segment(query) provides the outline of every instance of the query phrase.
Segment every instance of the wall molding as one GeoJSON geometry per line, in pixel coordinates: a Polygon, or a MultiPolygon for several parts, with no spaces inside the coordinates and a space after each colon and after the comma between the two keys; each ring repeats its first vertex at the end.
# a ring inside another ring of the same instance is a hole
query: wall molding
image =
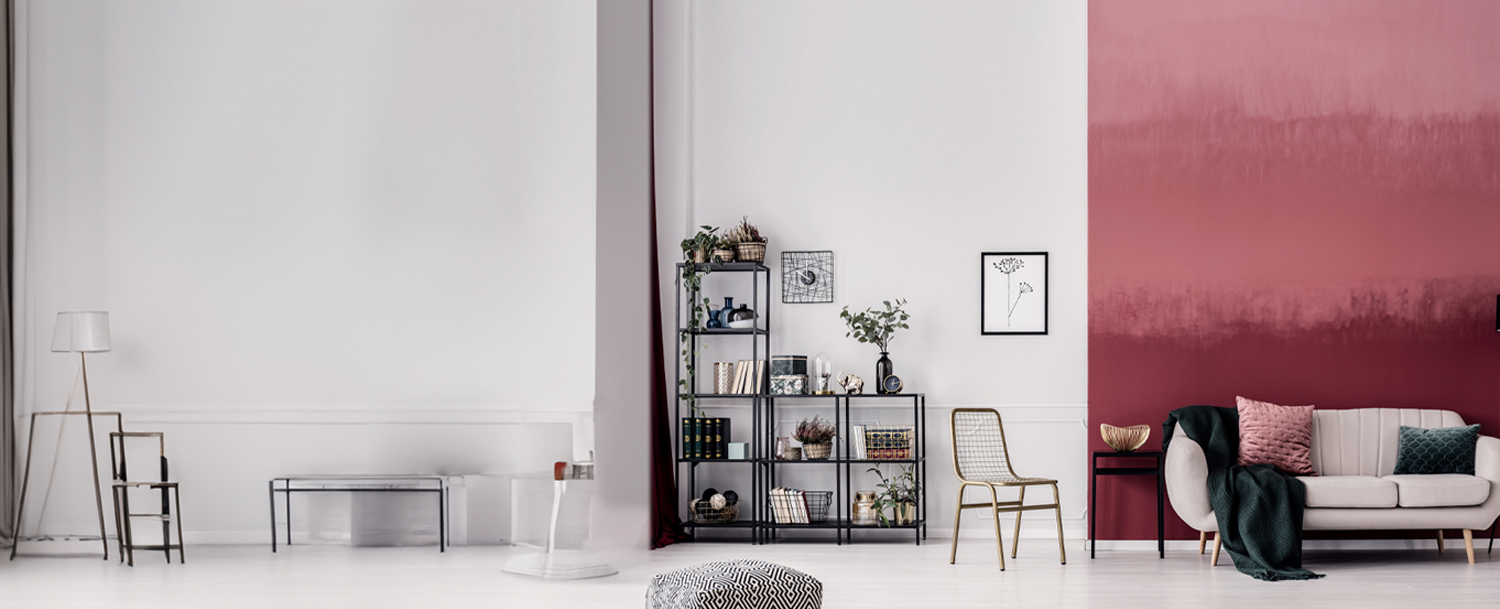
{"type": "Polygon", "coordinates": [[[129,425],[156,424],[179,425],[496,425],[519,424],[582,424],[592,421],[593,413],[589,410],[548,410],[501,404],[405,403],[319,403],[299,404],[279,403],[257,404],[170,404],[129,403],[111,405],[100,409],[120,411],[129,425]]]}

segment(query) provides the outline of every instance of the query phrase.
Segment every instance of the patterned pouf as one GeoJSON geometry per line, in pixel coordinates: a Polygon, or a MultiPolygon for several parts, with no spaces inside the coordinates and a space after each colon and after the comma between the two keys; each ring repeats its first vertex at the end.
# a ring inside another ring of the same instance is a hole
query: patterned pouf
{"type": "Polygon", "coordinates": [[[821,606],[822,586],[818,580],[797,570],[758,560],[735,560],[711,562],[654,576],[647,592],[646,609],[817,609],[821,606]]]}

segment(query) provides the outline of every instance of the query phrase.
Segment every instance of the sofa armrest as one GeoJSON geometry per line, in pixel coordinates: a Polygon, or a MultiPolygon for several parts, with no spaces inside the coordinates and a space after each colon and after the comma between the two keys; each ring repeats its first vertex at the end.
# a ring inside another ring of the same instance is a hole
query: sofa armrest
{"type": "MultiPolygon", "coordinates": [[[[1205,454],[1201,446],[1186,435],[1179,424],[1174,431],[1165,460],[1165,474],[1168,496],[1173,509],[1185,523],[1199,531],[1217,531],[1217,521],[1212,509],[1207,488],[1208,466],[1205,454]]],[[[1500,473],[1500,463],[1496,463],[1497,473],[1500,473]]]]}
{"type": "Polygon", "coordinates": [[[1500,439],[1488,436],[1480,436],[1477,441],[1475,460],[1475,475],[1492,482],[1492,493],[1495,493],[1495,489],[1500,488],[1500,439]]]}

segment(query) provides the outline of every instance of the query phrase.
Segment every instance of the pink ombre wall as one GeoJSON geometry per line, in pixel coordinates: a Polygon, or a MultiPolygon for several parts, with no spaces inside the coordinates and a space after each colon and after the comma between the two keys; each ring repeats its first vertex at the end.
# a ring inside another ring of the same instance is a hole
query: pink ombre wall
{"type": "MultiPolygon", "coordinates": [[[[1500,35],[1500,1],[1257,0],[1094,0],[1089,6],[1089,404],[1092,423],[1153,424],[1153,446],[1167,411],[1189,404],[1233,405],[1235,395],[1322,408],[1412,407],[1452,409],[1500,436],[1500,333],[1495,332],[1496,294],[1500,294],[1500,35]]],[[[1099,539],[1154,538],[1154,488],[1119,478],[1100,481],[1099,539]]],[[[1197,537],[1189,528],[1169,515],[1169,538],[1197,537]]]]}

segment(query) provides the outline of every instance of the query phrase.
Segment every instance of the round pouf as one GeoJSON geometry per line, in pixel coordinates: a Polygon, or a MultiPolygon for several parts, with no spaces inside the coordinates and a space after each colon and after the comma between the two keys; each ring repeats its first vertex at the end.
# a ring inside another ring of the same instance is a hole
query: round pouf
{"type": "Polygon", "coordinates": [[[757,560],[735,560],[711,562],[654,576],[647,592],[646,609],[817,609],[821,607],[822,585],[818,580],[802,572],[779,565],[757,560]]]}

